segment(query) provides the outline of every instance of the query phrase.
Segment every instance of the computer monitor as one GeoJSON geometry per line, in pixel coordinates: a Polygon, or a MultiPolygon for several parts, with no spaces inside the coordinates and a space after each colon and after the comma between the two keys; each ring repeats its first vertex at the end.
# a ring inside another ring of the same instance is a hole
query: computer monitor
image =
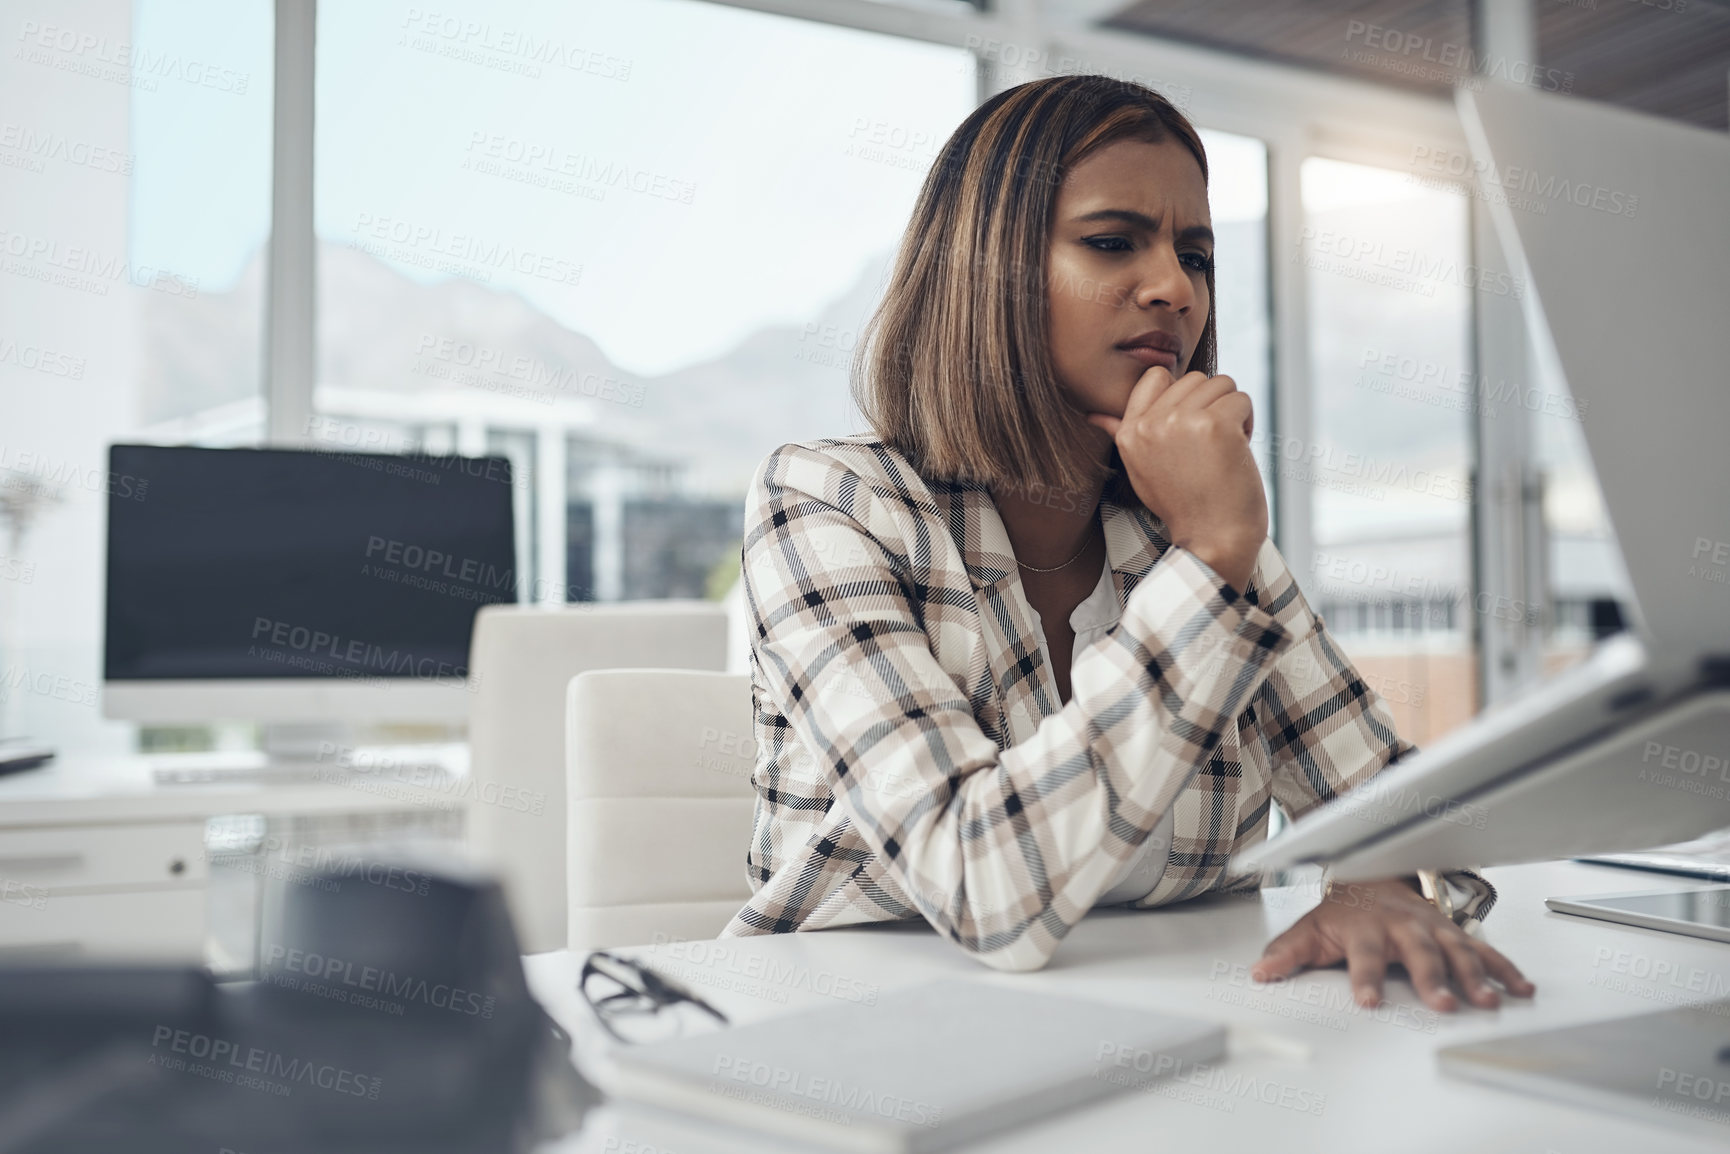
{"type": "Polygon", "coordinates": [[[1635,596],[1630,631],[1605,638],[1585,661],[1488,710],[1329,805],[1316,807],[1280,835],[1234,858],[1234,869],[1271,869],[1324,862],[1338,881],[1397,876],[1425,867],[1486,866],[1646,849],[1692,839],[1730,826],[1730,772],[1722,755],[1730,729],[1730,591],[1715,553],[1730,555],[1730,460],[1722,445],[1730,420],[1730,329],[1722,319],[1730,291],[1730,219],[1722,203],[1730,180],[1730,136],[1622,109],[1511,84],[1455,93],[1475,161],[1486,174],[1542,174],[1559,188],[1615,190],[1627,211],[1609,214],[1601,197],[1551,197],[1548,212],[1520,211],[1506,196],[1485,202],[1504,252],[1531,285],[1524,299],[1534,348],[1570,388],[1635,596]],[[1605,293],[1606,270],[1633,270],[1637,292],[1605,293]]]}
{"type": "Polygon", "coordinates": [[[518,601],[522,578],[516,567],[510,462],[504,458],[116,445],[111,448],[111,474],[134,480],[112,489],[108,509],[103,712],[107,717],[162,724],[244,721],[309,724],[465,720],[472,687],[467,668],[473,620],[481,605],[518,601]]]}

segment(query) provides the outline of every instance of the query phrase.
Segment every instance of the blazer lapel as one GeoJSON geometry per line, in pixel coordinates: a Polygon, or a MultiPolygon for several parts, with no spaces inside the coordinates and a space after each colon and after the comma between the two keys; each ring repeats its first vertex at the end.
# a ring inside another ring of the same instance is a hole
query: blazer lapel
{"type": "Polygon", "coordinates": [[[1147,574],[1170,545],[1163,524],[1153,513],[1141,508],[1131,508],[1104,501],[1101,508],[1101,515],[1106,541],[1108,557],[1121,606],[1126,605],[1129,594],[1147,574]]]}

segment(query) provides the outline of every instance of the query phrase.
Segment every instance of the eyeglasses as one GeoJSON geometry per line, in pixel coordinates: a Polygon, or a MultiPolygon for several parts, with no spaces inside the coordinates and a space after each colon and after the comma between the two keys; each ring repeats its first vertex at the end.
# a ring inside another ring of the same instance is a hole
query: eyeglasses
{"type": "Polygon", "coordinates": [[[603,1027],[618,1041],[632,1045],[704,1032],[729,1023],[725,1015],[688,990],[631,959],[602,950],[587,955],[579,980],[579,990],[603,1027]]]}

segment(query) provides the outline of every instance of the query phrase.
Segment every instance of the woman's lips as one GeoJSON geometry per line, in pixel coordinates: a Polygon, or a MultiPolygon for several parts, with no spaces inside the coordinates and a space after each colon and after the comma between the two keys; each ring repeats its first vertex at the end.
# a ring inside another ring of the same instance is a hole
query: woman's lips
{"type": "Polygon", "coordinates": [[[1117,349],[1146,367],[1161,365],[1174,372],[1177,361],[1175,353],[1143,345],[1138,346],[1122,347],[1117,349]]]}

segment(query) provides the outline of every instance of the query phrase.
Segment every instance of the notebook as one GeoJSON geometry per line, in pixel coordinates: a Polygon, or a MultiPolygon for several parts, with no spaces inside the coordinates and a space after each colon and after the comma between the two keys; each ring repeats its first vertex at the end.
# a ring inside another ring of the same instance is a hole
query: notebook
{"type": "Polygon", "coordinates": [[[608,1089],[620,1098],[836,1149],[872,1154],[922,1154],[952,1147],[1110,1094],[1153,1087],[1163,1077],[1221,1057],[1227,1044],[1224,1025],[973,980],[949,979],[885,993],[872,1005],[848,1003],[797,1012],[712,1033],[620,1049],[608,1089]]]}

